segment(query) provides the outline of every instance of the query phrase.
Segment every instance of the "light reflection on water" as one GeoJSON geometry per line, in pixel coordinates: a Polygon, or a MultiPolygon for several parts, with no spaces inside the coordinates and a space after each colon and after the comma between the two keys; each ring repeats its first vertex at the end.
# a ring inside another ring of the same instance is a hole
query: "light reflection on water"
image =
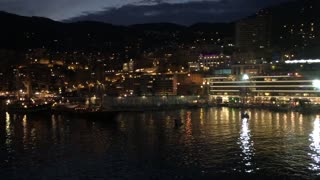
{"type": "MultiPolygon", "coordinates": [[[[6,143],[7,149],[10,149],[10,148],[12,141],[12,134],[13,132],[11,123],[10,116],[7,112],[6,115],[6,120],[5,118],[6,124],[6,133],[5,135],[6,139],[6,143]]],[[[11,150],[7,150],[9,151],[11,150]]]]}
{"type": "Polygon", "coordinates": [[[13,177],[13,179],[59,179],[63,177],[71,177],[77,179],[90,179],[95,178],[108,179],[112,178],[125,179],[139,178],[148,179],[197,179],[203,177],[211,177],[217,175],[233,175],[264,175],[284,176],[307,179],[320,173],[320,119],[310,115],[303,115],[294,112],[286,113],[272,112],[261,110],[249,110],[250,120],[240,120],[240,110],[225,108],[203,108],[201,109],[156,112],[120,113],[113,121],[105,117],[98,120],[92,120],[59,116],[18,116],[5,114],[0,129],[0,152],[1,167],[8,167],[5,169],[0,167],[0,176],[13,177]],[[174,127],[174,117],[181,117],[183,123],[182,127],[174,127]]]}
{"type": "Polygon", "coordinates": [[[310,148],[312,152],[310,153],[309,153],[313,161],[314,162],[310,163],[310,169],[319,173],[320,167],[320,120],[318,115],[314,121],[313,126],[313,130],[311,134],[310,133],[310,138],[309,140],[311,141],[310,148]]]}
{"type": "Polygon", "coordinates": [[[187,114],[185,122],[186,136],[188,138],[192,137],[192,125],[191,116],[191,112],[187,112],[187,114]]]}
{"type": "Polygon", "coordinates": [[[252,158],[254,157],[254,144],[252,140],[251,141],[251,136],[249,126],[249,122],[248,124],[249,119],[245,118],[243,118],[241,127],[240,136],[239,141],[240,139],[240,147],[242,151],[242,155],[241,153],[242,159],[242,163],[244,164],[244,168],[245,172],[250,173],[251,173],[254,171],[253,166],[253,162],[252,158]]]}

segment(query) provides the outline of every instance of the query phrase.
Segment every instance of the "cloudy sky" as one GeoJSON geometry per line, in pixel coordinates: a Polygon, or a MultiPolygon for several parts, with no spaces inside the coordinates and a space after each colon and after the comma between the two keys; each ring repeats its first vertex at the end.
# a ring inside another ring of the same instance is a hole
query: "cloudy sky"
{"type": "Polygon", "coordinates": [[[265,7],[278,4],[289,0],[205,0],[207,1],[201,0],[0,0],[0,10],[21,15],[30,16],[40,16],[49,18],[60,21],[65,21],[92,20],[124,25],[141,23],[160,22],[168,22],[189,25],[198,22],[228,22],[251,14],[255,12],[259,9],[265,7]]]}

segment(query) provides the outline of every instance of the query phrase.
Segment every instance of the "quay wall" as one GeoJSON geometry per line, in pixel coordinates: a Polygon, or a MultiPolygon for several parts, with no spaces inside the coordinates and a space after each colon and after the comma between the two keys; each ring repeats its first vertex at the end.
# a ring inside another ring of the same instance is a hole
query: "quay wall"
{"type": "Polygon", "coordinates": [[[208,104],[208,97],[194,96],[139,96],[117,97],[111,97],[105,96],[103,100],[103,103],[104,107],[110,107],[114,109],[121,109],[125,108],[138,109],[156,108],[183,107],[202,106],[200,105],[208,104]]]}

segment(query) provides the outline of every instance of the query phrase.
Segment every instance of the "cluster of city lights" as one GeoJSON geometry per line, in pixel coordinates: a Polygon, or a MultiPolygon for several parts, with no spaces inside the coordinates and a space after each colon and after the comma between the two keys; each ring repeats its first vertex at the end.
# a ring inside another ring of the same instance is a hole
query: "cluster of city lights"
{"type": "Polygon", "coordinates": [[[310,59],[306,60],[303,59],[299,60],[288,60],[284,62],[287,64],[294,64],[309,63],[320,63],[320,59],[310,59]]]}

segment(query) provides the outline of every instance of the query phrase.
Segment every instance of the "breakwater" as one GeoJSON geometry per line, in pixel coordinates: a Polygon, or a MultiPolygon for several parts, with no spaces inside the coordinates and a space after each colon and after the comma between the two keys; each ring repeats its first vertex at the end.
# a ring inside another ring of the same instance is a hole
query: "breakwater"
{"type": "Polygon", "coordinates": [[[208,106],[212,105],[208,97],[203,96],[140,96],[118,97],[111,97],[105,96],[103,100],[103,105],[112,109],[112,110],[133,111],[139,111],[159,109],[169,109],[182,108],[201,107],[208,106]]]}

